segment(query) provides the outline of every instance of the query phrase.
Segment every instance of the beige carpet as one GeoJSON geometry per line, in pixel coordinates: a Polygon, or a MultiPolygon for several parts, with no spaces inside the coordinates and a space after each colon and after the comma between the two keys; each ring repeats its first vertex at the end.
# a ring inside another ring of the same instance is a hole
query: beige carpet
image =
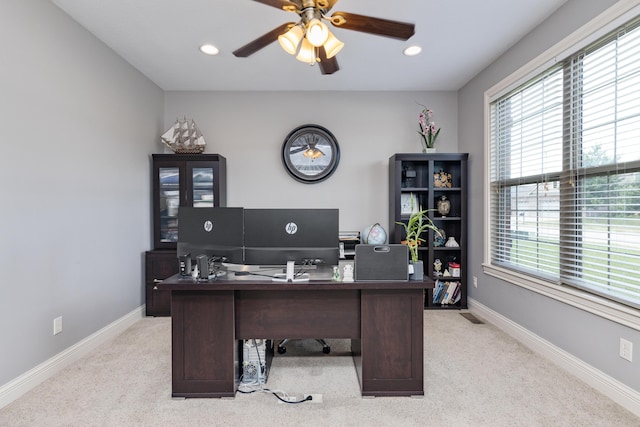
{"type": "Polygon", "coordinates": [[[425,311],[425,398],[404,397],[363,399],[359,394],[359,387],[353,363],[347,352],[347,341],[329,340],[333,353],[324,356],[315,340],[289,343],[286,355],[276,355],[266,387],[301,398],[305,394],[323,394],[323,403],[285,404],[269,393],[237,394],[235,399],[171,399],[170,336],[170,318],[144,318],[112,341],[58,374],[0,411],[0,426],[324,426],[640,426],[640,419],[542,357],[535,354],[490,324],[474,324],[455,311],[425,311]]]}

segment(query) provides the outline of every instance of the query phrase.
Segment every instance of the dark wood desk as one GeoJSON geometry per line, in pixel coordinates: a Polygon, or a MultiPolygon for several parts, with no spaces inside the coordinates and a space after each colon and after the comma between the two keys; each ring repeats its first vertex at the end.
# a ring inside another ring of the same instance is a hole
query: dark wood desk
{"type": "Polygon", "coordinates": [[[239,350],[238,340],[257,338],[333,338],[350,339],[353,357],[363,396],[401,396],[424,395],[423,374],[423,289],[433,287],[433,282],[405,282],[399,281],[339,283],[328,281],[311,281],[307,283],[276,283],[266,280],[222,280],[211,282],[195,282],[181,279],[175,275],[158,284],[158,289],[171,290],[172,342],[172,397],[233,397],[237,388],[242,355],[239,350]]]}

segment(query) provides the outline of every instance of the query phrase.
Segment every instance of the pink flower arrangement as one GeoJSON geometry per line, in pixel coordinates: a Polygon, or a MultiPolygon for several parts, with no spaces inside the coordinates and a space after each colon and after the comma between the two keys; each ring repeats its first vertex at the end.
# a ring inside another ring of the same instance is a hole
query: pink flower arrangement
{"type": "Polygon", "coordinates": [[[421,141],[423,148],[423,152],[425,152],[427,148],[434,148],[435,141],[439,134],[441,129],[437,127],[434,121],[432,121],[433,111],[425,106],[423,104],[423,108],[419,116],[419,123],[420,129],[418,132],[421,136],[421,141]]]}

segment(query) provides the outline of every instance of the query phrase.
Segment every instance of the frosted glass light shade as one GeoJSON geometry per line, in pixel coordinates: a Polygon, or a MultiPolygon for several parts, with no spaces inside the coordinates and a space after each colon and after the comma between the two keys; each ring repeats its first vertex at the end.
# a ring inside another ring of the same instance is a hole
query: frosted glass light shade
{"type": "Polygon", "coordinates": [[[304,35],[303,27],[296,25],[283,35],[278,36],[278,41],[281,47],[288,53],[292,55],[295,55],[299,44],[304,35]]]}
{"type": "Polygon", "coordinates": [[[327,58],[331,58],[337,54],[344,46],[344,43],[338,40],[330,31],[328,37],[324,44],[325,52],[327,58]]]}
{"type": "Polygon", "coordinates": [[[327,39],[329,32],[327,25],[320,20],[315,18],[308,22],[307,28],[306,37],[313,46],[318,47],[323,45],[327,39]]]}
{"type": "Polygon", "coordinates": [[[304,38],[301,45],[300,50],[296,58],[300,61],[312,64],[316,62],[315,47],[305,38],[304,38]]]}

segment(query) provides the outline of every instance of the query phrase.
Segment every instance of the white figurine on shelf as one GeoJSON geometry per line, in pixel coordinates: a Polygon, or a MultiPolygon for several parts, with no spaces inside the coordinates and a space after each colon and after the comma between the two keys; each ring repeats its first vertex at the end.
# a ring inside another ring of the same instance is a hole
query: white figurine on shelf
{"type": "Polygon", "coordinates": [[[442,274],[441,270],[442,266],[442,261],[441,263],[440,259],[436,259],[434,262],[435,275],[437,276],[441,276],[442,274]]]}
{"type": "Polygon", "coordinates": [[[353,265],[349,264],[348,264],[344,266],[343,273],[343,282],[354,282],[353,273],[353,265]]]}

